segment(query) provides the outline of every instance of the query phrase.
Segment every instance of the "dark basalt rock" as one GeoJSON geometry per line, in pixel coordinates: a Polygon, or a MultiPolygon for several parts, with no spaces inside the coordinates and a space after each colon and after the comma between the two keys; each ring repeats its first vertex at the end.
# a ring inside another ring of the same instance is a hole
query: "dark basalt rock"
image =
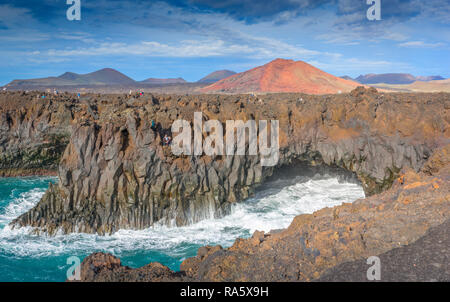
{"type": "Polygon", "coordinates": [[[70,109],[63,103],[55,103],[49,99],[44,99],[37,101],[38,95],[34,93],[20,95],[16,93],[11,95],[9,101],[3,93],[0,97],[0,176],[15,176],[45,174],[55,174],[62,155],[69,141],[71,129],[70,123],[72,119],[72,114],[70,109]],[[23,104],[14,104],[17,97],[22,99],[23,104]]]}
{"type": "MultiPolygon", "coordinates": [[[[183,281],[221,282],[306,281],[367,281],[366,272],[370,266],[366,262],[369,257],[378,255],[381,260],[381,281],[449,281],[450,269],[448,262],[450,209],[450,145],[447,145],[434,153],[425,166],[426,170],[417,173],[410,169],[405,169],[389,190],[380,194],[332,208],[325,208],[314,213],[297,216],[287,229],[271,233],[255,232],[250,239],[237,239],[230,248],[205,246],[199,249],[196,257],[186,259],[181,265],[178,275],[168,280],[179,281],[180,275],[183,281]],[[434,173],[429,174],[430,167],[434,173]]],[[[96,275],[97,266],[86,265],[100,256],[97,254],[86,257],[81,268],[88,277],[80,281],[160,281],[159,277],[151,278],[135,278],[137,272],[145,271],[145,277],[161,271],[155,264],[134,270],[126,269],[119,266],[108,271],[108,280],[102,275],[96,275]]],[[[168,271],[165,276],[176,273],[168,271]]]]}
{"type": "MultiPolygon", "coordinates": [[[[295,94],[280,94],[255,97],[246,95],[234,96],[201,95],[197,96],[148,96],[136,98],[127,96],[93,96],[71,104],[73,132],[58,168],[59,183],[51,187],[36,206],[13,222],[13,226],[32,226],[51,234],[60,229],[64,232],[111,233],[121,228],[142,229],[157,223],[180,226],[193,223],[212,216],[221,216],[228,213],[231,203],[241,201],[253,194],[254,190],[278,168],[301,160],[314,165],[337,166],[357,174],[368,196],[387,190],[398,176],[401,169],[408,168],[418,171],[435,150],[449,142],[448,116],[445,107],[449,100],[449,94],[381,94],[372,89],[359,88],[348,95],[311,96],[295,94]],[[161,146],[161,137],[170,131],[171,124],[176,119],[192,120],[195,111],[203,111],[204,118],[225,121],[231,119],[280,120],[280,159],[278,167],[261,167],[258,156],[225,156],[217,158],[188,156],[174,157],[169,148],[161,146]],[[151,129],[151,119],[159,124],[156,130],[151,129]]],[[[60,100],[64,105],[68,100],[60,100]]]]}

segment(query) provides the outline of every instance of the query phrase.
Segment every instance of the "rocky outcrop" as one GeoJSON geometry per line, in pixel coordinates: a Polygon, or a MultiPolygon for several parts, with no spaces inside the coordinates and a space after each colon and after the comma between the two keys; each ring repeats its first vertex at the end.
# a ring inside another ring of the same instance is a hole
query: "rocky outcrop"
{"type": "Polygon", "coordinates": [[[98,96],[78,105],[84,113],[73,119],[73,132],[59,166],[59,184],[50,187],[38,205],[14,221],[13,226],[32,226],[51,234],[60,229],[64,232],[112,233],[121,228],[142,229],[157,223],[181,226],[213,216],[220,216],[228,213],[231,203],[241,201],[250,196],[259,185],[278,168],[301,161],[316,165],[338,166],[355,173],[361,181],[367,194],[372,195],[390,188],[402,168],[410,168],[417,172],[437,148],[448,145],[449,137],[448,114],[449,94],[381,94],[372,89],[359,88],[346,95],[312,96],[296,94],[281,94],[256,97],[247,95],[223,96],[208,95],[192,96],[147,96],[138,98],[121,96],[98,96]],[[212,158],[205,156],[173,156],[169,148],[161,145],[161,137],[169,132],[173,121],[177,119],[192,121],[195,111],[203,112],[204,120],[280,120],[280,158],[278,166],[261,168],[259,156],[219,156],[212,158]],[[157,127],[152,129],[151,120],[157,121],[157,127]]]}
{"type": "MultiPolygon", "coordinates": [[[[422,237],[414,243],[394,249],[377,256],[380,260],[381,266],[381,272],[380,281],[387,282],[450,282],[450,220],[448,220],[441,225],[432,228],[422,237]]],[[[374,282],[367,279],[367,272],[369,265],[367,265],[367,258],[355,261],[347,262],[332,268],[321,276],[317,281],[322,282],[374,282]]]]}
{"type": "MultiPolygon", "coordinates": [[[[392,188],[378,195],[332,208],[323,209],[311,214],[297,216],[286,230],[267,233],[256,231],[250,239],[237,239],[231,248],[224,249],[220,246],[212,247],[207,246],[199,249],[196,257],[186,259],[181,265],[181,270],[176,277],[168,280],[179,280],[181,275],[183,281],[324,281],[367,281],[366,272],[369,267],[366,263],[367,258],[377,255],[381,258],[382,281],[448,281],[450,274],[448,263],[448,227],[450,219],[450,168],[449,145],[436,151],[435,156],[444,160],[444,165],[435,165],[436,161],[431,159],[427,163],[426,167],[432,167],[433,173],[426,171],[416,172],[408,168],[395,180],[392,188]]],[[[105,265],[100,261],[97,267],[88,265],[95,259],[99,259],[104,254],[96,254],[88,257],[83,261],[81,271],[90,278],[83,278],[82,281],[159,281],[147,277],[162,269],[155,264],[135,270],[118,266],[107,271],[99,269],[105,265]],[[143,277],[136,278],[138,270],[143,277]]],[[[165,276],[170,275],[170,271],[164,272],[165,276]]],[[[114,261],[119,261],[109,254],[114,261]]]]}
{"type": "Polygon", "coordinates": [[[183,273],[177,273],[170,270],[169,268],[158,263],[151,263],[139,269],[132,269],[126,266],[121,266],[121,260],[109,254],[95,253],[83,261],[80,271],[81,280],[89,282],[146,282],[152,281],[165,282],[175,282],[186,281],[186,275],[183,273]]]}
{"type": "Polygon", "coordinates": [[[0,95],[0,176],[17,176],[43,174],[56,174],[57,168],[61,157],[69,140],[71,131],[70,123],[72,119],[72,112],[70,103],[55,102],[49,97],[45,99],[37,99],[41,96],[36,93],[9,93],[0,95]]]}
{"type": "Polygon", "coordinates": [[[186,260],[181,266],[181,270],[186,271],[192,279],[206,281],[308,281],[319,277],[330,268],[342,263],[358,259],[364,259],[414,242],[425,234],[429,229],[445,222],[450,216],[450,200],[449,189],[444,187],[448,180],[448,175],[440,179],[426,178],[404,184],[406,188],[396,187],[381,195],[330,209],[325,209],[310,215],[303,215],[296,217],[288,229],[279,233],[271,234],[255,233],[251,239],[238,239],[233,246],[221,252],[212,253],[205,257],[199,256],[186,260]]]}

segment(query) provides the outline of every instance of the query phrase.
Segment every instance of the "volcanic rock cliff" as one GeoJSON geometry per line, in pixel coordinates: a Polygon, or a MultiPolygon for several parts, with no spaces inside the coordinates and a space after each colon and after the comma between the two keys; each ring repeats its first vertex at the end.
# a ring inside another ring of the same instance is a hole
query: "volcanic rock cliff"
{"type": "Polygon", "coordinates": [[[200,281],[206,282],[229,281],[237,282],[290,281],[367,281],[368,258],[377,255],[381,262],[381,281],[450,281],[450,268],[448,259],[450,248],[450,186],[450,143],[435,150],[419,172],[406,167],[390,189],[380,194],[331,208],[325,208],[314,213],[297,216],[287,229],[267,233],[256,231],[250,239],[238,238],[230,248],[225,249],[220,246],[205,246],[198,249],[197,256],[185,260],[177,273],[158,263],[151,263],[143,267],[136,269],[121,265],[121,260],[109,254],[95,253],[85,258],[81,265],[81,281],[111,282],[200,281]]]}
{"type": "Polygon", "coordinates": [[[199,248],[196,256],[185,260],[177,273],[158,263],[153,263],[135,270],[121,264],[120,259],[108,254],[96,253],[85,258],[81,266],[81,281],[141,281],[198,281],[209,282],[226,281],[241,282],[288,281],[368,281],[366,274],[369,267],[366,259],[377,255],[381,260],[381,281],[450,281],[449,253],[450,197],[450,149],[448,145],[437,152],[420,173],[407,169],[394,183],[392,188],[381,194],[331,208],[327,208],[314,213],[297,216],[286,230],[265,233],[256,231],[250,239],[238,238],[230,248],[225,249],[220,246],[207,246],[199,248]]]}
{"type": "Polygon", "coordinates": [[[0,176],[18,176],[44,174],[55,174],[61,157],[69,140],[71,132],[71,123],[73,116],[77,114],[73,109],[71,101],[63,102],[54,102],[50,97],[43,99],[41,94],[35,93],[0,94],[0,176]]]}
{"type": "MultiPolygon", "coordinates": [[[[315,165],[337,166],[356,173],[368,196],[389,189],[402,169],[420,170],[435,151],[449,143],[449,130],[448,112],[450,99],[448,94],[381,94],[372,89],[358,88],[349,94],[318,96],[295,94],[267,95],[259,98],[247,95],[154,96],[150,95],[143,97],[93,95],[87,100],[72,101],[72,134],[58,168],[59,183],[50,187],[42,199],[33,209],[19,217],[12,224],[17,227],[31,226],[51,234],[60,229],[64,232],[112,233],[122,228],[142,229],[157,223],[182,226],[213,216],[220,216],[228,213],[231,203],[241,201],[250,196],[259,185],[277,169],[300,161],[315,165]],[[170,129],[173,121],[177,119],[192,121],[194,112],[203,112],[203,120],[280,120],[280,160],[276,167],[261,167],[259,156],[173,156],[169,147],[162,146],[161,139],[170,129]],[[156,127],[152,128],[152,120],[156,122],[156,127]]],[[[22,106],[28,110],[41,101],[31,100],[22,106]]],[[[62,97],[57,103],[67,107],[68,101],[62,97]]],[[[9,126],[2,130],[7,135],[12,135],[10,130],[9,126]]]]}

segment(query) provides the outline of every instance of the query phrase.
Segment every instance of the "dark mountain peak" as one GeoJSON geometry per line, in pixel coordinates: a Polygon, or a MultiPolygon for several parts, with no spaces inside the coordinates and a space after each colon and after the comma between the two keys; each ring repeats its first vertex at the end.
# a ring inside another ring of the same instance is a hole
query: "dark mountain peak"
{"type": "Polygon", "coordinates": [[[92,72],[92,74],[98,73],[96,74],[122,74],[122,73],[112,68],[105,68],[92,72]]]}
{"type": "Polygon", "coordinates": [[[340,77],[341,78],[347,80],[354,81],[354,79],[349,76],[345,75],[340,77]]]}
{"type": "Polygon", "coordinates": [[[118,72],[118,71],[112,68],[106,67],[108,68],[104,68],[97,71],[107,71],[118,72]]]}
{"type": "Polygon", "coordinates": [[[386,73],[384,74],[370,74],[362,75],[356,78],[355,80],[360,83],[363,84],[377,84],[381,83],[390,84],[409,84],[415,82],[416,80],[415,76],[405,73],[386,73]]]}
{"type": "Polygon", "coordinates": [[[83,75],[82,76],[86,79],[84,80],[90,81],[94,83],[119,84],[124,84],[122,85],[135,83],[135,81],[122,73],[114,69],[110,68],[105,68],[94,72],[83,75]]]}
{"type": "Polygon", "coordinates": [[[424,81],[443,80],[444,78],[440,76],[417,76],[417,77],[407,73],[387,73],[383,74],[371,74],[361,75],[357,78],[355,80],[362,84],[382,84],[380,83],[389,84],[410,84],[417,81],[424,81]]]}
{"type": "Polygon", "coordinates": [[[228,70],[219,70],[214,72],[199,80],[198,83],[203,83],[210,84],[214,83],[231,76],[236,74],[236,72],[228,70]]]}
{"type": "Polygon", "coordinates": [[[65,72],[65,73],[58,77],[58,78],[68,80],[74,80],[80,76],[81,75],[71,72],[65,72]]]}
{"type": "Polygon", "coordinates": [[[25,87],[28,89],[33,89],[33,87],[42,87],[40,88],[52,87],[88,85],[133,85],[137,82],[118,71],[111,68],[105,68],[100,70],[85,74],[79,74],[71,72],[67,72],[57,77],[52,77],[35,79],[21,80],[16,80],[10,83],[12,86],[21,87],[25,87]]]}

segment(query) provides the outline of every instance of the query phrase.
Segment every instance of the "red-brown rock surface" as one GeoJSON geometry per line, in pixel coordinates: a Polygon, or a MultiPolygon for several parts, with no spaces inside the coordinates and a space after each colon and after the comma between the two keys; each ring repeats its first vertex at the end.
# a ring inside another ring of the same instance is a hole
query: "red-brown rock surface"
{"type": "Polygon", "coordinates": [[[336,77],[320,70],[302,61],[297,61],[280,59],[276,59],[268,64],[234,75],[204,88],[200,90],[205,93],[235,93],[268,92],[297,92],[311,94],[323,94],[344,92],[348,92],[361,85],[355,82],[336,77]]]}
{"type": "MultiPolygon", "coordinates": [[[[368,266],[356,265],[357,271],[343,263],[356,260],[361,263],[370,256],[379,255],[384,261],[382,266],[387,274],[385,280],[397,281],[420,280],[440,280],[449,276],[447,257],[435,257],[431,263],[423,263],[424,254],[415,247],[405,248],[419,240],[432,245],[423,247],[430,252],[439,247],[445,252],[449,249],[440,243],[450,241],[444,226],[449,224],[450,218],[450,145],[437,150],[427,164],[427,171],[419,173],[406,169],[396,181],[391,189],[381,194],[332,208],[326,208],[311,214],[297,216],[288,228],[279,232],[266,234],[258,231],[249,239],[237,239],[232,247],[223,250],[220,246],[200,248],[196,257],[186,259],[181,266],[181,271],[175,277],[170,277],[175,272],[165,271],[163,276],[169,276],[169,280],[202,281],[311,281],[324,275],[324,280],[329,281],[339,280],[343,281],[360,276],[358,281],[363,281],[368,266]],[[397,268],[399,275],[394,274],[396,259],[412,266],[397,268]],[[349,276],[342,275],[339,270],[331,268],[341,264],[340,268],[345,269],[349,276]],[[433,230],[440,231],[431,238],[423,237],[433,230]],[[421,264],[422,270],[417,270],[414,263],[421,264]],[[401,248],[386,255],[383,254],[397,248],[401,248]],[[431,166],[433,173],[428,172],[431,166]]],[[[148,278],[162,269],[154,264],[134,270],[119,266],[108,270],[107,278],[95,272],[106,265],[102,260],[97,266],[89,266],[94,260],[105,256],[101,254],[96,254],[86,258],[81,266],[85,277],[82,281],[159,281],[160,277],[148,278]],[[136,278],[138,271],[143,277],[136,278]]],[[[427,255],[429,260],[433,254],[427,255]]]]}
{"type": "Polygon", "coordinates": [[[83,261],[80,272],[81,272],[81,281],[98,282],[129,282],[142,281],[151,282],[149,281],[167,282],[172,281],[176,282],[186,280],[186,275],[183,273],[177,273],[172,271],[167,267],[158,263],[151,263],[139,269],[132,269],[126,266],[121,266],[121,260],[109,254],[99,253],[94,253],[83,261]]]}

